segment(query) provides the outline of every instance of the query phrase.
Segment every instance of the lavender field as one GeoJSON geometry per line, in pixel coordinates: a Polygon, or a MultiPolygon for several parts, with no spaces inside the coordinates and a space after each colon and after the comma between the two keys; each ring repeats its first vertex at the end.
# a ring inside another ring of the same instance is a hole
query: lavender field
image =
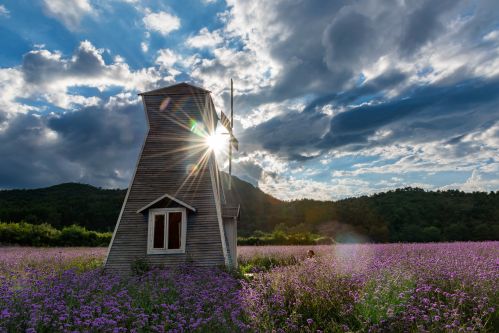
{"type": "Polygon", "coordinates": [[[499,330],[497,305],[499,300],[499,242],[476,243],[402,244],[313,246],[239,247],[240,272],[226,272],[220,269],[204,269],[187,267],[165,270],[153,269],[142,275],[125,278],[104,274],[101,264],[106,252],[104,248],[0,248],[0,332],[277,332],[494,332],[499,330]],[[308,248],[315,250],[316,257],[305,259],[308,248]]]}

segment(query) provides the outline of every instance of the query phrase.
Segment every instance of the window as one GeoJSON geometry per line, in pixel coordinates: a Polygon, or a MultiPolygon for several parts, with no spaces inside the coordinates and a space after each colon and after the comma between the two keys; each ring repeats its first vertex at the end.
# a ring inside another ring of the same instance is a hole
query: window
{"type": "Polygon", "coordinates": [[[186,229],[186,212],[185,208],[167,208],[165,209],[152,209],[149,211],[148,236],[148,254],[185,253],[186,229]]]}

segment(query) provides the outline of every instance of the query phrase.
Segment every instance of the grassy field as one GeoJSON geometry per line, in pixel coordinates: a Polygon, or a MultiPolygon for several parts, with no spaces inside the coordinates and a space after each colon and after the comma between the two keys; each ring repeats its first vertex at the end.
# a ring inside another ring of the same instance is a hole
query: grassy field
{"type": "Polygon", "coordinates": [[[499,300],[499,242],[476,243],[386,244],[242,247],[238,247],[240,268],[237,272],[187,267],[166,270],[154,269],[142,275],[125,278],[106,274],[101,270],[106,248],[43,248],[9,247],[0,248],[0,332],[220,332],[433,332],[494,332],[499,330],[497,305],[499,300]],[[312,260],[306,258],[307,249],[313,249],[316,255],[312,260]]]}

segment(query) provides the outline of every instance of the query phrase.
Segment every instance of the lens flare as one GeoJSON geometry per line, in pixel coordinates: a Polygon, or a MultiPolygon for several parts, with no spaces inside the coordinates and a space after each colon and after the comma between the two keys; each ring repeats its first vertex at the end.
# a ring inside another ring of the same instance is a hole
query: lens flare
{"type": "Polygon", "coordinates": [[[224,147],[225,143],[225,139],[222,135],[218,133],[213,134],[206,137],[206,143],[210,149],[216,152],[221,152],[224,147]]]}

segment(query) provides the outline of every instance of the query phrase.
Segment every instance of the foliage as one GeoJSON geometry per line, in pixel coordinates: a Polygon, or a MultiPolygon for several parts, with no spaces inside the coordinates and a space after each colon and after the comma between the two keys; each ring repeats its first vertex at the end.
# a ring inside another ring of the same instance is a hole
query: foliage
{"type": "Polygon", "coordinates": [[[112,233],[101,233],[87,230],[83,227],[75,225],[64,227],[60,230],[56,229],[50,225],[46,224],[35,225],[23,222],[17,223],[6,223],[0,222],[0,244],[13,244],[27,246],[107,246],[112,236],[112,233]]]}
{"type": "Polygon", "coordinates": [[[67,183],[40,189],[16,190],[0,190],[0,221],[17,222],[24,221],[31,224],[37,224],[48,223],[59,229],[73,224],[82,226],[90,230],[103,231],[113,231],[126,191],[121,189],[114,190],[97,188],[89,185],[74,183],[67,183]]]}
{"type": "Polygon", "coordinates": [[[150,264],[149,263],[146,258],[138,258],[133,261],[131,265],[131,270],[134,275],[140,276],[151,270],[150,264]]]}
{"type": "MultiPolygon", "coordinates": [[[[499,240],[499,192],[484,193],[480,192],[466,193],[455,190],[439,191],[427,191],[416,188],[399,189],[369,196],[364,196],[336,201],[320,201],[304,199],[286,202],[274,198],[248,183],[233,177],[231,196],[233,201],[241,204],[241,220],[238,226],[238,233],[242,237],[241,244],[316,244],[315,234],[325,237],[322,241],[327,242],[329,237],[339,242],[410,242],[499,240]],[[282,235],[273,232],[279,225],[284,225],[289,230],[295,230],[282,235]]],[[[0,220],[16,222],[24,221],[34,224],[48,223],[57,228],[74,224],[96,231],[113,231],[125,194],[126,190],[105,190],[82,184],[62,184],[48,188],[32,190],[8,190],[0,191],[0,220]]],[[[227,184],[228,176],[222,173],[222,181],[227,184]]]]}
{"type": "MultiPolygon", "coordinates": [[[[259,239],[254,234],[257,229],[269,234],[278,224],[285,224],[289,229],[305,224],[307,232],[333,238],[337,242],[411,242],[499,240],[499,192],[481,192],[467,193],[455,190],[439,191],[427,191],[417,188],[405,188],[372,195],[335,201],[319,201],[306,199],[284,202],[271,197],[251,185],[233,177],[233,193],[236,201],[241,203],[241,220],[238,231],[240,236],[247,238],[240,244],[258,244],[259,239]]],[[[263,244],[277,244],[272,242],[267,243],[263,240],[263,244]]]]}
{"type": "Polygon", "coordinates": [[[283,224],[276,226],[273,232],[267,233],[257,230],[252,236],[246,237],[238,237],[238,245],[304,245],[327,244],[332,244],[333,240],[329,237],[323,237],[302,229],[306,228],[303,224],[297,227],[290,228],[283,224]]]}

